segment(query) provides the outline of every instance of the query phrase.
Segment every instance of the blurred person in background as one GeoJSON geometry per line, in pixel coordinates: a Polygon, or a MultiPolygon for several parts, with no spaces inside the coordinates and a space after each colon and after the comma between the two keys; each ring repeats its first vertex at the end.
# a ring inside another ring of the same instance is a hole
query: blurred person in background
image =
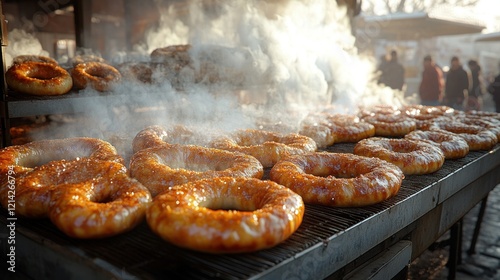
{"type": "Polygon", "coordinates": [[[385,78],[383,74],[385,70],[385,68],[387,64],[388,60],[385,54],[383,55],[381,55],[379,59],[379,64],[377,70],[380,74],[380,75],[377,82],[379,83],[377,84],[383,84],[384,82],[384,78],[385,78]]]}
{"type": "Polygon", "coordinates": [[[380,84],[383,84],[393,89],[402,91],[405,83],[404,76],[405,78],[405,69],[400,62],[399,64],[397,51],[392,50],[390,54],[390,58],[385,63],[381,64],[380,71],[382,72],[379,81],[380,84]]]}
{"type": "Polygon", "coordinates": [[[463,68],[458,57],[454,56],[451,60],[450,70],[448,72],[446,76],[445,89],[445,104],[455,109],[460,110],[464,110],[464,103],[468,95],[469,85],[469,75],[463,68]]]}
{"type": "Polygon", "coordinates": [[[481,68],[479,64],[476,60],[468,60],[468,66],[470,70],[470,79],[471,85],[466,106],[466,110],[481,110],[482,108],[483,85],[482,81],[481,68]]]}
{"type": "MultiPolygon", "coordinates": [[[[487,89],[488,91],[492,96],[495,104],[496,112],[500,113],[500,75],[499,73],[489,85],[487,89]]],[[[499,65],[499,70],[500,68],[500,63],[499,65]]]]}
{"type": "Polygon", "coordinates": [[[434,62],[431,55],[425,56],[423,61],[424,69],[422,73],[422,79],[419,88],[419,93],[422,105],[435,106],[440,105],[444,84],[443,74],[441,70],[434,62]]]}

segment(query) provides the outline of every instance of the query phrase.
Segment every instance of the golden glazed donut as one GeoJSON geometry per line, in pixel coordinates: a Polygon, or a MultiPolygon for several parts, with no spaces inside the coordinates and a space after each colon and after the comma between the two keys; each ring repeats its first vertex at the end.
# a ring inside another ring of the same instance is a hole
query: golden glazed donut
{"type": "Polygon", "coordinates": [[[305,203],[321,204],[330,206],[349,207],[365,206],[381,202],[397,194],[404,178],[403,172],[395,165],[376,158],[371,158],[348,154],[321,152],[317,152],[304,155],[290,156],[280,161],[271,169],[270,178],[277,183],[285,186],[302,196],[305,203]]]}
{"type": "Polygon", "coordinates": [[[23,145],[11,146],[4,148],[0,150],[0,172],[3,172],[11,166],[16,174],[23,174],[27,172],[32,171],[34,167],[43,165],[51,161],[55,161],[64,159],[69,160],[88,157],[103,160],[108,160],[122,162],[123,160],[117,153],[115,148],[107,142],[102,140],[84,137],[49,140],[34,141],[23,145]]]}
{"type": "Polygon", "coordinates": [[[390,105],[376,105],[372,106],[368,107],[370,108],[361,107],[358,114],[359,114],[361,118],[368,116],[381,115],[397,115],[401,114],[401,111],[399,107],[390,105]]]}
{"type": "Polygon", "coordinates": [[[47,96],[61,95],[65,94],[71,90],[73,83],[70,75],[66,70],[55,64],[40,62],[26,62],[12,65],[7,71],[5,75],[6,82],[10,88],[16,91],[27,94],[41,96],[47,96]]]}
{"type": "Polygon", "coordinates": [[[13,60],[13,64],[21,64],[27,62],[42,62],[51,64],[58,65],[58,62],[54,59],[46,56],[38,55],[19,55],[21,56],[16,56],[13,60]]]}
{"type": "Polygon", "coordinates": [[[438,148],[432,145],[420,141],[405,139],[392,139],[376,137],[371,137],[373,138],[364,139],[357,143],[354,148],[354,154],[369,157],[376,157],[397,165],[406,175],[417,174],[422,174],[433,173],[441,168],[445,159],[443,152],[438,148]]]}
{"type": "Polygon", "coordinates": [[[9,131],[10,133],[11,138],[17,138],[29,136],[29,134],[30,134],[37,129],[43,129],[46,125],[47,127],[47,123],[32,123],[28,124],[24,124],[11,127],[9,131]]]}
{"type": "Polygon", "coordinates": [[[476,120],[480,120],[485,121],[494,125],[500,125],[500,119],[490,116],[483,116],[475,114],[469,114],[467,113],[463,115],[458,115],[456,116],[458,120],[462,120],[466,119],[474,121],[476,120]]]}
{"type": "Polygon", "coordinates": [[[482,117],[486,117],[493,118],[497,120],[500,120],[500,113],[494,112],[483,111],[471,110],[472,111],[467,111],[467,115],[470,117],[471,116],[482,117]]]}
{"type": "Polygon", "coordinates": [[[443,130],[457,134],[459,136],[465,140],[469,146],[470,151],[484,150],[488,150],[492,148],[497,144],[498,140],[496,135],[492,132],[482,127],[474,125],[470,125],[464,124],[460,122],[438,122],[440,123],[435,123],[431,130],[443,130]]]}
{"type": "Polygon", "coordinates": [[[83,55],[78,55],[72,58],[73,67],[79,64],[93,62],[107,63],[107,61],[103,58],[99,56],[95,55],[85,54],[83,55]]]}
{"type": "Polygon", "coordinates": [[[337,114],[325,114],[325,123],[331,130],[335,138],[334,142],[337,143],[348,142],[352,142],[354,143],[366,138],[374,136],[376,131],[374,125],[366,122],[361,122],[359,118],[353,115],[337,114]]]}
{"type": "Polygon", "coordinates": [[[30,171],[35,167],[45,164],[51,161],[55,161],[65,159],[70,159],[90,157],[102,160],[109,160],[122,162],[123,160],[117,153],[115,148],[107,142],[98,139],[83,137],[72,138],[35,141],[22,145],[9,146],[0,150],[0,173],[10,167],[12,167],[16,174],[23,174],[30,171]]]}
{"type": "Polygon", "coordinates": [[[162,63],[169,63],[180,64],[185,65],[189,63],[191,59],[189,55],[189,51],[191,46],[187,44],[185,45],[175,45],[154,49],[150,55],[152,61],[162,63]]]}
{"type": "Polygon", "coordinates": [[[49,125],[47,122],[43,122],[39,123],[33,123],[17,125],[10,128],[11,144],[14,145],[19,145],[26,144],[35,140],[33,137],[36,133],[44,132],[49,125]]]}
{"type": "Polygon", "coordinates": [[[133,151],[135,153],[141,150],[149,148],[163,145],[167,143],[164,139],[166,139],[169,135],[165,127],[158,125],[152,125],[154,126],[149,126],[139,131],[132,141],[133,151]]]}
{"type": "Polygon", "coordinates": [[[72,69],[71,74],[74,84],[77,89],[83,89],[89,86],[98,91],[103,92],[111,90],[112,86],[116,83],[121,80],[121,74],[117,69],[110,65],[100,62],[89,62],[87,63],[82,63],[78,64],[72,69]]]}
{"type": "Polygon", "coordinates": [[[357,116],[344,114],[338,114],[320,113],[318,114],[312,114],[308,116],[303,120],[299,134],[307,136],[313,139],[317,144],[317,146],[322,148],[333,145],[334,143],[351,142],[355,142],[375,135],[375,128],[372,124],[365,122],[361,122],[357,116]]]}
{"type": "Polygon", "coordinates": [[[240,130],[227,137],[222,137],[213,141],[211,145],[215,148],[237,152],[241,152],[252,156],[258,159],[264,167],[270,167],[285,156],[295,154],[303,154],[309,152],[316,151],[317,147],[316,142],[309,137],[293,133],[287,134],[282,134],[266,131],[248,129],[246,130],[240,130]]]}
{"type": "Polygon", "coordinates": [[[204,141],[201,135],[198,135],[193,131],[184,126],[180,125],[176,125],[167,129],[166,127],[158,125],[153,125],[145,128],[140,131],[134,138],[132,143],[134,152],[144,149],[152,147],[161,146],[167,144],[182,144],[189,145],[200,144],[204,141]]]}
{"type": "Polygon", "coordinates": [[[335,136],[332,131],[332,130],[326,123],[324,119],[324,114],[319,113],[317,114],[309,114],[301,121],[299,130],[298,134],[306,136],[316,141],[317,147],[324,148],[333,145],[335,142],[335,136]]]}
{"type": "Polygon", "coordinates": [[[453,108],[446,106],[437,106],[415,105],[408,105],[401,108],[404,115],[416,122],[416,128],[422,130],[428,130],[435,122],[448,121],[453,118],[453,116],[459,111],[455,111],[453,108]]]}
{"type": "Polygon", "coordinates": [[[497,136],[497,140],[500,140],[500,121],[493,118],[487,117],[476,117],[473,115],[468,115],[468,116],[457,118],[458,121],[465,124],[479,126],[486,129],[490,131],[497,136]]]}
{"type": "Polygon", "coordinates": [[[404,137],[407,139],[418,140],[423,141],[427,143],[432,144],[440,148],[444,154],[445,159],[455,159],[465,157],[469,152],[469,146],[465,140],[455,134],[444,131],[440,131],[432,130],[428,131],[416,130],[411,132],[404,137]]]}
{"type": "Polygon", "coordinates": [[[333,145],[335,141],[335,137],[329,127],[323,124],[318,123],[308,124],[303,123],[301,126],[299,132],[300,135],[303,135],[312,139],[317,143],[317,147],[324,148],[333,145]]]}
{"type": "MultiPolygon", "coordinates": [[[[72,160],[86,158],[90,158],[95,160],[112,161],[122,163],[123,159],[116,154],[115,148],[105,141],[89,138],[70,138],[66,139],[35,141],[27,144],[15,146],[10,146],[0,150],[0,172],[7,175],[10,168],[12,176],[16,183],[16,214],[31,217],[38,217],[46,215],[48,203],[50,202],[50,184],[38,185],[27,179],[26,184],[22,184],[21,179],[26,177],[34,172],[36,168],[41,168],[45,165],[62,160],[72,160]]],[[[7,209],[9,190],[7,183],[8,176],[2,176],[0,183],[0,201],[3,207],[7,209]]],[[[49,177],[56,174],[45,174],[45,171],[36,171],[42,173],[49,177]]],[[[48,178],[38,178],[38,180],[48,178]]]]}
{"type": "Polygon", "coordinates": [[[434,116],[434,117],[446,115],[452,115],[456,112],[453,108],[446,106],[436,106],[416,105],[408,105],[403,107],[401,111],[405,113],[406,115],[410,117],[414,117],[418,119],[421,118],[426,118],[430,116],[434,116]]]}
{"type": "Polygon", "coordinates": [[[119,234],[131,229],[144,219],[146,209],[152,200],[150,192],[136,180],[128,177],[126,169],[123,165],[115,162],[84,159],[68,162],[61,161],[50,164],[47,168],[42,168],[35,173],[42,171],[46,174],[38,174],[32,173],[27,177],[41,178],[36,184],[52,188],[49,216],[53,223],[68,236],[78,238],[102,238],[119,234]]]}
{"type": "Polygon", "coordinates": [[[143,83],[153,83],[153,69],[150,65],[146,63],[134,62],[127,62],[119,65],[117,68],[121,74],[124,79],[125,80],[142,82],[143,83]]]}
{"type": "Polygon", "coordinates": [[[450,116],[436,116],[428,115],[428,118],[418,118],[420,119],[415,118],[411,118],[416,124],[416,129],[419,130],[428,130],[432,128],[436,123],[443,122],[449,122],[454,121],[454,118],[450,116]]]}
{"type": "Polygon", "coordinates": [[[194,250],[212,253],[236,253],[257,251],[275,246],[285,240],[296,231],[301,224],[304,212],[304,205],[301,197],[289,189],[270,181],[263,181],[252,178],[244,178],[222,177],[218,178],[201,180],[174,187],[154,198],[153,204],[149,208],[146,215],[148,224],[154,232],[167,241],[179,246],[194,250]]]}
{"type": "Polygon", "coordinates": [[[416,129],[416,122],[402,115],[390,114],[373,114],[375,115],[366,116],[362,118],[362,120],[373,125],[375,128],[375,135],[378,136],[397,137],[401,137],[412,131],[416,129]]]}
{"type": "Polygon", "coordinates": [[[294,125],[288,124],[281,121],[274,121],[263,119],[261,120],[256,121],[256,126],[259,130],[270,131],[283,134],[292,133],[296,132],[296,126],[294,125]]]}
{"type": "Polygon", "coordinates": [[[153,197],[159,193],[173,186],[182,184],[192,181],[202,179],[228,176],[237,177],[249,177],[262,178],[263,174],[263,168],[261,163],[256,159],[248,155],[221,150],[191,145],[162,145],[151,148],[142,150],[134,154],[130,162],[130,174],[149,189],[153,197]]]}

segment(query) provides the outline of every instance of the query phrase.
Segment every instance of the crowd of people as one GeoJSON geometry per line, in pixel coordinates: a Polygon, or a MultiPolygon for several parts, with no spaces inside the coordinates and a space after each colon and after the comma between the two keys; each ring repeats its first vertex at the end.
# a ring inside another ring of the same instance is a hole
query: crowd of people
{"type": "MultiPolygon", "coordinates": [[[[467,62],[467,71],[457,56],[451,58],[449,70],[445,72],[438,66],[430,55],[426,55],[423,60],[423,70],[418,91],[421,102],[421,104],[430,106],[445,105],[452,107],[459,110],[482,110],[483,100],[484,94],[490,93],[495,103],[496,112],[500,112],[500,74],[492,81],[485,81],[482,76],[481,68],[478,62],[472,59],[467,62]]],[[[395,90],[403,91],[405,84],[405,69],[402,64],[398,61],[398,51],[392,50],[388,59],[384,55],[378,69],[380,74],[378,82],[395,90]]]]}

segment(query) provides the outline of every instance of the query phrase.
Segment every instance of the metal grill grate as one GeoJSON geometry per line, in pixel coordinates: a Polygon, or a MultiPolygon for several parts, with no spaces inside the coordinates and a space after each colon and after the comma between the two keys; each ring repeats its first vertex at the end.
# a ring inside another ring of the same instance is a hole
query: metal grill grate
{"type": "MultiPolygon", "coordinates": [[[[432,175],[407,176],[397,196],[376,205],[356,208],[335,208],[318,205],[306,205],[306,209],[303,222],[297,232],[279,246],[250,254],[214,255],[194,252],[176,247],[162,240],[150,231],[145,222],[130,232],[114,237],[101,240],[77,240],[68,238],[54,227],[48,220],[38,220],[18,219],[18,230],[41,244],[55,243],[60,250],[75,252],[90,260],[100,259],[119,269],[123,269],[128,273],[144,279],[151,279],[169,277],[177,279],[206,279],[210,278],[231,279],[237,279],[248,278],[261,273],[319,243],[337,234],[415,194],[420,190],[444,178],[454,171],[473,161],[486,152],[471,152],[465,159],[446,161],[442,169],[432,175]]],[[[354,144],[337,144],[327,150],[331,152],[351,152],[354,144]]]]}

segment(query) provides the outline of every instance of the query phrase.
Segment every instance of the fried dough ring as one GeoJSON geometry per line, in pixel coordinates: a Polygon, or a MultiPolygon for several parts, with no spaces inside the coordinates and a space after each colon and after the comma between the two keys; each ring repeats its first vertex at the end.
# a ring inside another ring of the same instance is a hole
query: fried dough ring
{"type": "Polygon", "coordinates": [[[488,117],[493,118],[497,120],[500,120],[500,113],[496,112],[480,111],[474,110],[470,110],[472,111],[467,111],[467,115],[471,116],[482,117],[488,117]]]}
{"type": "Polygon", "coordinates": [[[492,132],[482,127],[473,125],[469,125],[458,122],[440,122],[435,124],[431,130],[439,129],[451,132],[456,134],[465,140],[469,146],[470,151],[484,150],[488,150],[497,144],[498,140],[496,135],[492,132]]]}
{"type": "Polygon", "coordinates": [[[317,123],[311,124],[303,124],[300,129],[299,134],[308,137],[312,139],[317,143],[317,147],[324,148],[333,145],[335,141],[335,138],[330,128],[326,125],[317,123]]]}
{"type": "MultiPolygon", "coordinates": [[[[46,165],[63,160],[73,160],[77,159],[90,158],[94,160],[111,161],[122,163],[123,159],[116,154],[116,149],[108,143],[101,140],[89,138],[69,138],[65,139],[35,141],[27,144],[15,146],[10,146],[0,150],[0,171],[3,174],[8,174],[9,167],[13,172],[13,176],[16,182],[16,214],[29,217],[42,217],[46,216],[48,205],[50,201],[51,184],[46,184],[32,183],[36,180],[50,180],[48,177],[58,175],[45,172],[46,165]],[[45,178],[37,178],[31,173],[40,174],[45,178]]],[[[7,209],[8,197],[7,176],[3,177],[0,182],[0,201],[3,207],[7,209]]]]}
{"type": "Polygon", "coordinates": [[[127,175],[125,167],[121,164],[115,162],[85,159],[66,163],[59,162],[51,165],[50,169],[62,170],[49,181],[52,185],[51,204],[49,210],[49,217],[56,226],[68,236],[78,238],[102,238],[119,234],[131,229],[144,219],[146,210],[152,200],[150,192],[141,184],[127,175]],[[59,163],[65,168],[58,167],[59,163]]]}
{"type": "Polygon", "coordinates": [[[427,115],[430,117],[426,119],[422,118],[418,119],[414,118],[411,118],[415,121],[417,130],[430,130],[436,123],[443,122],[449,122],[453,121],[453,118],[449,116],[435,116],[427,115]]]}
{"type": "Polygon", "coordinates": [[[419,140],[431,144],[435,145],[441,149],[446,159],[453,159],[462,158],[466,156],[469,152],[469,146],[465,140],[455,134],[444,131],[437,131],[431,130],[429,131],[415,130],[406,135],[405,139],[419,140]]]}
{"type": "Polygon", "coordinates": [[[412,120],[406,117],[401,115],[389,114],[376,114],[374,115],[366,116],[362,118],[362,120],[371,124],[375,127],[375,135],[378,136],[397,137],[401,137],[412,131],[416,129],[416,123],[412,120]]]}
{"type": "Polygon", "coordinates": [[[374,136],[376,131],[375,126],[367,122],[361,122],[359,118],[353,115],[335,114],[326,114],[325,117],[326,124],[331,130],[333,134],[335,139],[334,143],[341,143],[346,142],[355,143],[363,139],[374,136]]]}
{"type": "Polygon", "coordinates": [[[365,107],[360,108],[358,115],[362,118],[367,116],[382,115],[396,115],[401,114],[400,108],[396,106],[388,105],[374,105],[376,106],[372,106],[369,108],[363,108],[365,107]]]}
{"type": "Polygon", "coordinates": [[[263,168],[261,163],[255,158],[245,154],[191,145],[162,145],[148,149],[142,150],[134,154],[130,162],[130,174],[148,188],[153,196],[171,187],[200,179],[222,177],[228,176],[235,177],[247,177],[262,178],[263,174],[263,168]]]}
{"type": "Polygon", "coordinates": [[[435,172],[441,168],[445,159],[443,152],[438,148],[432,145],[419,141],[404,139],[392,139],[376,137],[366,139],[362,140],[355,145],[354,150],[354,154],[363,156],[380,158],[394,164],[400,168],[405,175],[418,174],[426,174],[435,172]]]}
{"type": "Polygon", "coordinates": [[[89,62],[77,64],[72,70],[71,74],[74,84],[77,89],[83,89],[89,86],[93,88],[98,91],[103,92],[111,90],[112,86],[116,83],[121,80],[121,74],[117,69],[110,65],[100,62],[89,62]]]}
{"type": "Polygon", "coordinates": [[[418,119],[421,117],[426,118],[424,117],[432,116],[436,117],[439,116],[448,115],[452,115],[456,112],[453,108],[446,106],[438,106],[416,105],[407,105],[402,108],[402,110],[407,116],[411,117],[415,117],[418,119]]]}
{"type": "Polygon", "coordinates": [[[490,131],[497,136],[497,140],[499,140],[500,142],[500,121],[493,118],[487,117],[474,117],[476,116],[468,117],[467,116],[462,118],[458,118],[458,121],[465,124],[469,125],[473,125],[482,127],[490,131]]]}
{"type": "Polygon", "coordinates": [[[306,136],[313,139],[316,143],[318,148],[324,148],[333,145],[335,142],[335,137],[333,133],[331,128],[326,124],[325,125],[324,117],[322,117],[322,114],[310,114],[302,120],[298,134],[306,136]]]}
{"type": "Polygon", "coordinates": [[[353,115],[339,114],[320,113],[308,116],[302,123],[299,134],[312,138],[316,142],[317,146],[322,148],[333,145],[335,143],[350,142],[354,143],[358,141],[375,135],[375,128],[372,124],[365,122],[360,122],[358,117],[353,115]]]}
{"type": "Polygon", "coordinates": [[[416,122],[417,126],[417,129],[423,129],[427,130],[427,129],[433,122],[438,121],[442,121],[451,118],[455,111],[454,109],[446,106],[436,106],[414,105],[409,106],[405,106],[403,111],[406,116],[416,122]]]}
{"type": "Polygon", "coordinates": [[[99,56],[87,54],[83,54],[85,55],[78,55],[72,58],[72,61],[73,67],[79,64],[93,62],[107,63],[107,61],[103,58],[99,56]]]}
{"type": "Polygon", "coordinates": [[[260,130],[269,131],[285,134],[289,133],[293,133],[297,130],[296,126],[282,122],[283,121],[272,121],[263,119],[261,120],[256,121],[256,128],[260,130]]]}
{"type": "Polygon", "coordinates": [[[55,201],[53,197],[54,191],[67,185],[72,188],[78,187],[87,181],[89,182],[109,179],[113,173],[126,171],[124,165],[110,161],[102,161],[87,158],[79,160],[65,160],[53,161],[41,166],[35,168],[28,174],[16,180],[16,214],[26,217],[35,218],[43,218],[49,216],[50,207],[55,201]]]}
{"type": "Polygon", "coordinates": [[[152,61],[161,63],[188,64],[191,59],[189,53],[191,46],[187,44],[185,45],[173,45],[156,49],[151,52],[150,56],[152,61]]]}
{"type": "Polygon", "coordinates": [[[275,246],[285,240],[296,231],[301,224],[304,212],[304,205],[301,197],[290,190],[271,181],[263,181],[252,178],[242,178],[222,177],[218,178],[201,180],[174,187],[156,197],[147,212],[147,221],[152,230],[162,238],[178,246],[200,251],[212,253],[236,253],[257,251],[275,246]]]}
{"type": "Polygon", "coordinates": [[[103,160],[117,161],[121,163],[124,160],[118,155],[116,150],[112,145],[105,141],[97,139],[84,137],[48,140],[34,141],[23,145],[11,146],[4,148],[0,150],[0,172],[3,172],[12,166],[14,172],[19,175],[32,171],[34,167],[43,165],[51,161],[63,160],[64,159],[69,160],[88,157],[103,160]]]}
{"type": "Polygon", "coordinates": [[[153,147],[161,146],[166,143],[165,139],[169,136],[166,130],[163,126],[153,125],[154,126],[149,126],[139,131],[132,141],[133,151],[135,153],[141,150],[153,147]]]}
{"type": "Polygon", "coordinates": [[[212,142],[211,146],[215,148],[237,152],[241,152],[252,156],[258,159],[264,167],[271,167],[283,157],[294,154],[303,154],[309,152],[316,151],[317,147],[316,142],[309,137],[293,133],[286,134],[282,134],[266,131],[247,129],[249,130],[240,130],[229,136],[220,138],[212,142]]]}
{"type": "Polygon", "coordinates": [[[396,195],[401,185],[404,175],[398,167],[377,158],[371,158],[348,154],[321,152],[317,152],[304,155],[290,156],[280,161],[271,169],[270,179],[289,188],[300,195],[306,203],[320,204],[341,207],[351,207],[364,206],[378,203],[396,195]]]}
{"type": "Polygon", "coordinates": [[[120,72],[122,76],[125,80],[135,81],[147,84],[152,83],[154,79],[153,75],[154,73],[153,69],[151,65],[147,63],[133,62],[127,62],[120,64],[117,68],[120,72]]]}
{"type": "Polygon", "coordinates": [[[51,64],[58,65],[58,62],[54,59],[47,56],[37,55],[18,55],[20,56],[16,56],[13,60],[13,64],[21,64],[27,62],[42,62],[51,64]]]}
{"type": "Polygon", "coordinates": [[[65,94],[71,90],[73,83],[70,75],[66,70],[55,64],[40,62],[26,62],[12,65],[6,72],[5,77],[8,86],[14,90],[27,94],[41,96],[48,96],[61,95],[65,94]]]}
{"type": "Polygon", "coordinates": [[[177,125],[172,127],[168,129],[162,126],[158,125],[153,125],[145,128],[140,131],[134,138],[132,144],[134,153],[144,149],[152,147],[161,146],[167,144],[182,144],[191,145],[198,144],[203,141],[192,131],[186,127],[181,125],[177,125]]]}

